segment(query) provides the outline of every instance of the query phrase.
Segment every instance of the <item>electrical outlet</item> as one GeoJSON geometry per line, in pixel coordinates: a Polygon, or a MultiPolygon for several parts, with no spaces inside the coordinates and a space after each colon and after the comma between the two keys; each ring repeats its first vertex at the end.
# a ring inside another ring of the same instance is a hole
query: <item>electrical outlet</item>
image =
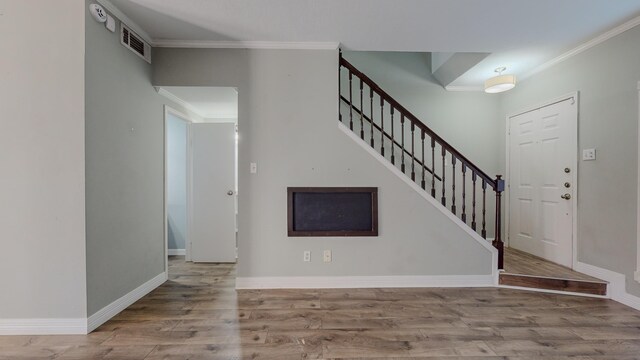
{"type": "Polygon", "coordinates": [[[330,262],[332,261],[332,257],[331,250],[324,250],[323,257],[324,262],[330,262]]]}
{"type": "Polygon", "coordinates": [[[310,262],[311,260],[311,252],[309,251],[304,251],[303,256],[303,261],[306,262],[310,262]]]}
{"type": "Polygon", "coordinates": [[[582,160],[585,161],[595,160],[596,158],[596,149],[594,148],[590,148],[592,149],[583,149],[583,151],[582,160]]]}

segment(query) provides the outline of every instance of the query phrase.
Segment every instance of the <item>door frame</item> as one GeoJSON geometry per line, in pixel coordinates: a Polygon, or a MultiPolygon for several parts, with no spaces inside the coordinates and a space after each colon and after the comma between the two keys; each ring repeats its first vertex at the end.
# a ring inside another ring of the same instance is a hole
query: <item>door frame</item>
{"type": "Polygon", "coordinates": [[[579,191],[578,176],[579,172],[578,165],[578,159],[580,154],[579,147],[579,126],[578,126],[580,114],[579,99],[579,91],[575,91],[559,97],[548,100],[533,106],[526,107],[522,110],[507,115],[505,129],[505,159],[506,163],[505,178],[505,234],[504,238],[507,246],[510,246],[510,240],[509,236],[510,232],[510,163],[510,119],[516,116],[547,107],[566,100],[574,99],[576,107],[576,118],[574,124],[574,132],[576,136],[576,155],[571,165],[574,170],[573,175],[573,181],[574,187],[573,196],[574,200],[572,205],[573,209],[572,224],[572,268],[575,268],[577,261],[577,222],[579,191]]]}
{"type": "Polygon", "coordinates": [[[185,261],[190,261],[190,251],[191,215],[192,190],[191,187],[192,164],[191,147],[191,124],[193,121],[188,115],[173,108],[165,104],[163,114],[163,137],[164,141],[163,146],[163,183],[164,191],[163,206],[164,242],[165,254],[164,252],[165,272],[168,274],[168,222],[168,184],[167,177],[168,177],[167,137],[168,115],[170,114],[175,116],[186,122],[187,126],[187,146],[186,155],[187,153],[186,176],[187,192],[186,205],[187,225],[185,237],[185,261]]]}

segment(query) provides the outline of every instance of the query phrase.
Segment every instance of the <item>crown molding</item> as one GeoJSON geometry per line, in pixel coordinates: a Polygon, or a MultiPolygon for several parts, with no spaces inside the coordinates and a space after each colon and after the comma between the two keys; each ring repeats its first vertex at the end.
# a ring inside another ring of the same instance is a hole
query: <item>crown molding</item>
{"type": "Polygon", "coordinates": [[[638,16],[584,43],[566,52],[561,55],[546,62],[525,73],[518,78],[523,80],[533,75],[543,71],[574,56],[579,54],[591,48],[628,30],[640,25],[640,16],[638,16]]]}
{"type": "Polygon", "coordinates": [[[154,42],[151,36],[140,26],[121,11],[112,3],[108,0],[95,0],[100,4],[109,12],[130,28],[134,32],[141,37],[148,43],[152,46],[154,46],[154,42]]]}
{"type": "Polygon", "coordinates": [[[153,41],[154,47],[177,48],[215,48],[238,49],[284,49],[307,50],[338,50],[340,42],[289,42],[267,41],[217,41],[195,40],[180,40],[158,39],[153,41]]]}

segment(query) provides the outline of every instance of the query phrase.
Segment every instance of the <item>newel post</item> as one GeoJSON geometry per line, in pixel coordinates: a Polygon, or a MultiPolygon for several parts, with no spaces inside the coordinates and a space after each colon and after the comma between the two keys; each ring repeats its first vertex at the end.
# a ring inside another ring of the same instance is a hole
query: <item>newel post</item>
{"type": "Polygon", "coordinates": [[[495,180],[496,184],[495,193],[496,191],[495,226],[495,236],[494,240],[492,244],[498,251],[498,269],[504,269],[504,244],[502,240],[501,217],[501,197],[504,190],[505,183],[501,175],[497,175],[495,180]]]}

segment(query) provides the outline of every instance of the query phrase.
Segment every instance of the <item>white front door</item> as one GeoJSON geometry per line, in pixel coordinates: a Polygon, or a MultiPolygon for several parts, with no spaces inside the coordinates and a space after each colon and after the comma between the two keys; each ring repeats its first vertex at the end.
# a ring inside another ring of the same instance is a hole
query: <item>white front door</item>
{"type": "Polygon", "coordinates": [[[577,135],[577,102],[571,98],[566,100],[509,118],[510,145],[509,149],[509,246],[532,254],[568,267],[572,267],[573,251],[573,204],[575,200],[577,135]]]}
{"type": "Polygon", "coordinates": [[[192,214],[191,259],[195,262],[236,262],[235,189],[235,123],[193,123],[191,128],[192,140],[192,214]]]}

